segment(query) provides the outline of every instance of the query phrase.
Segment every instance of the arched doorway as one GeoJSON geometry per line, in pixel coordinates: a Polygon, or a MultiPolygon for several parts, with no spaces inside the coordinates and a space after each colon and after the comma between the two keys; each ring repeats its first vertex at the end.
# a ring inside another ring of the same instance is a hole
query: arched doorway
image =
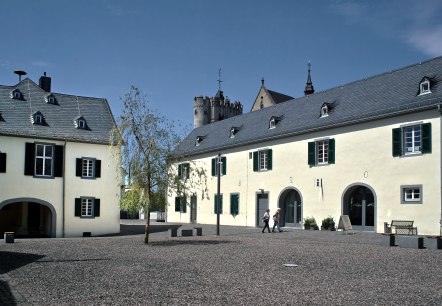
{"type": "Polygon", "coordinates": [[[375,231],[376,200],[375,194],[372,189],[368,185],[362,184],[356,184],[347,188],[344,193],[343,200],[343,214],[349,216],[353,229],[357,230],[366,231],[375,231]]]}
{"type": "Polygon", "coordinates": [[[294,227],[298,227],[302,226],[302,199],[300,193],[294,188],[288,188],[281,193],[279,197],[278,207],[281,208],[280,226],[294,227]]]}
{"type": "Polygon", "coordinates": [[[55,227],[56,215],[54,207],[47,202],[36,199],[23,198],[21,199],[13,199],[0,203],[0,236],[6,231],[14,232],[16,237],[21,238],[43,238],[54,237],[56,236],[55,227]]]}

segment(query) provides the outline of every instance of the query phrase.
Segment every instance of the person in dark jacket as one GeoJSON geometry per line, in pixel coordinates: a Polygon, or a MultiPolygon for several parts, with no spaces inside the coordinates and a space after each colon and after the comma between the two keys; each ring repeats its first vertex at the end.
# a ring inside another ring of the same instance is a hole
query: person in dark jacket
{"type": "Polygon", "coordinates": [[[271,232],[269,226],[270,213],[270,209],[267,209],[263,216],[263,219],[262,220],[264,223],[265,224],[263,230],[262,228],[262,232],[263,234],[266,228],[267,228],[269,233],[271,232]]]}

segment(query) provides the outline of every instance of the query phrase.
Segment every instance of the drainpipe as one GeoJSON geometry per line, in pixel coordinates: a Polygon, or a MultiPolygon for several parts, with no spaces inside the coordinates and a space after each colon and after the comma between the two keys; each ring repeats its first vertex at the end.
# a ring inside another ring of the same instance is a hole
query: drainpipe
{"type": "Polygon", "coordinates": [[[440,175],[440,192],[441,202],[440,221],[440,234],[442,237],[442,109],[441,104],[438,105],[438,109],[440,116],[440,132],[439,136],[440,140],[440,148],[439,146],[440,154],[440,168],[441,166],[440,175]]]}
{"type": "Polygon", "coordinates": [[[65,187],[66,189],[65,175],[66,155],[66,150],[67,142],[65,138],[64,145],[63,163],[62,178],[62,236],[64,239],[65,235],[65,187]]]}

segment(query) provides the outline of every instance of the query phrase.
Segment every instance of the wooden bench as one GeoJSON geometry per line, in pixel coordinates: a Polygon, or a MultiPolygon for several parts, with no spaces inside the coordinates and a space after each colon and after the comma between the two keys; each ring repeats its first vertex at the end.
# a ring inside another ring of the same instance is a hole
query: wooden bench
{"type": "Polygon", "coordinates": [[[414,221],[408,220],[392,220],[390,224],[388,225],[387,223],[387,228],[388,226],[389,230],[391,234],[393,227],[395,231],[395,234],[402,235],[418,235],[417,227],[413,227],[413,225],[414,221]]]}

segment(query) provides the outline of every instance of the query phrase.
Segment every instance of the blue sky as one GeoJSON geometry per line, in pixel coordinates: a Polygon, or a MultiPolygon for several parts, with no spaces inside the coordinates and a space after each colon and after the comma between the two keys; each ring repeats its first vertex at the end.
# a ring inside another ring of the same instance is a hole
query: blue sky
{"type": "Polygon", "coordinates": [[[218,88],[218,68],[222,69],[222,89],[231,101],[241,100],[245,112],[249,112],[264,77],[266,88],[296,97],[302,96],[307,76],[307,62],[311,60],[313,84],[316,92],[442,55],[442,2],[437,0],[418,1],[412,0],[333,1],[253,0],[128,0],[124,1],[110,0],[21,0],[3,0],[0,15],[0,31],[3,39],[0,51],[0,85],[14,85],[19,81],[13,70],[25,70],[35,83],[45,71],[52,79],[52,92],[85,96],[102,97],[108,100],[115,115],[121,111],[121,99],[133,84],[147,95],[150,105],[171,120],[181,120],[183,124],[193,125],[193,97],[200,95],[214,96],[218,88]]]}

